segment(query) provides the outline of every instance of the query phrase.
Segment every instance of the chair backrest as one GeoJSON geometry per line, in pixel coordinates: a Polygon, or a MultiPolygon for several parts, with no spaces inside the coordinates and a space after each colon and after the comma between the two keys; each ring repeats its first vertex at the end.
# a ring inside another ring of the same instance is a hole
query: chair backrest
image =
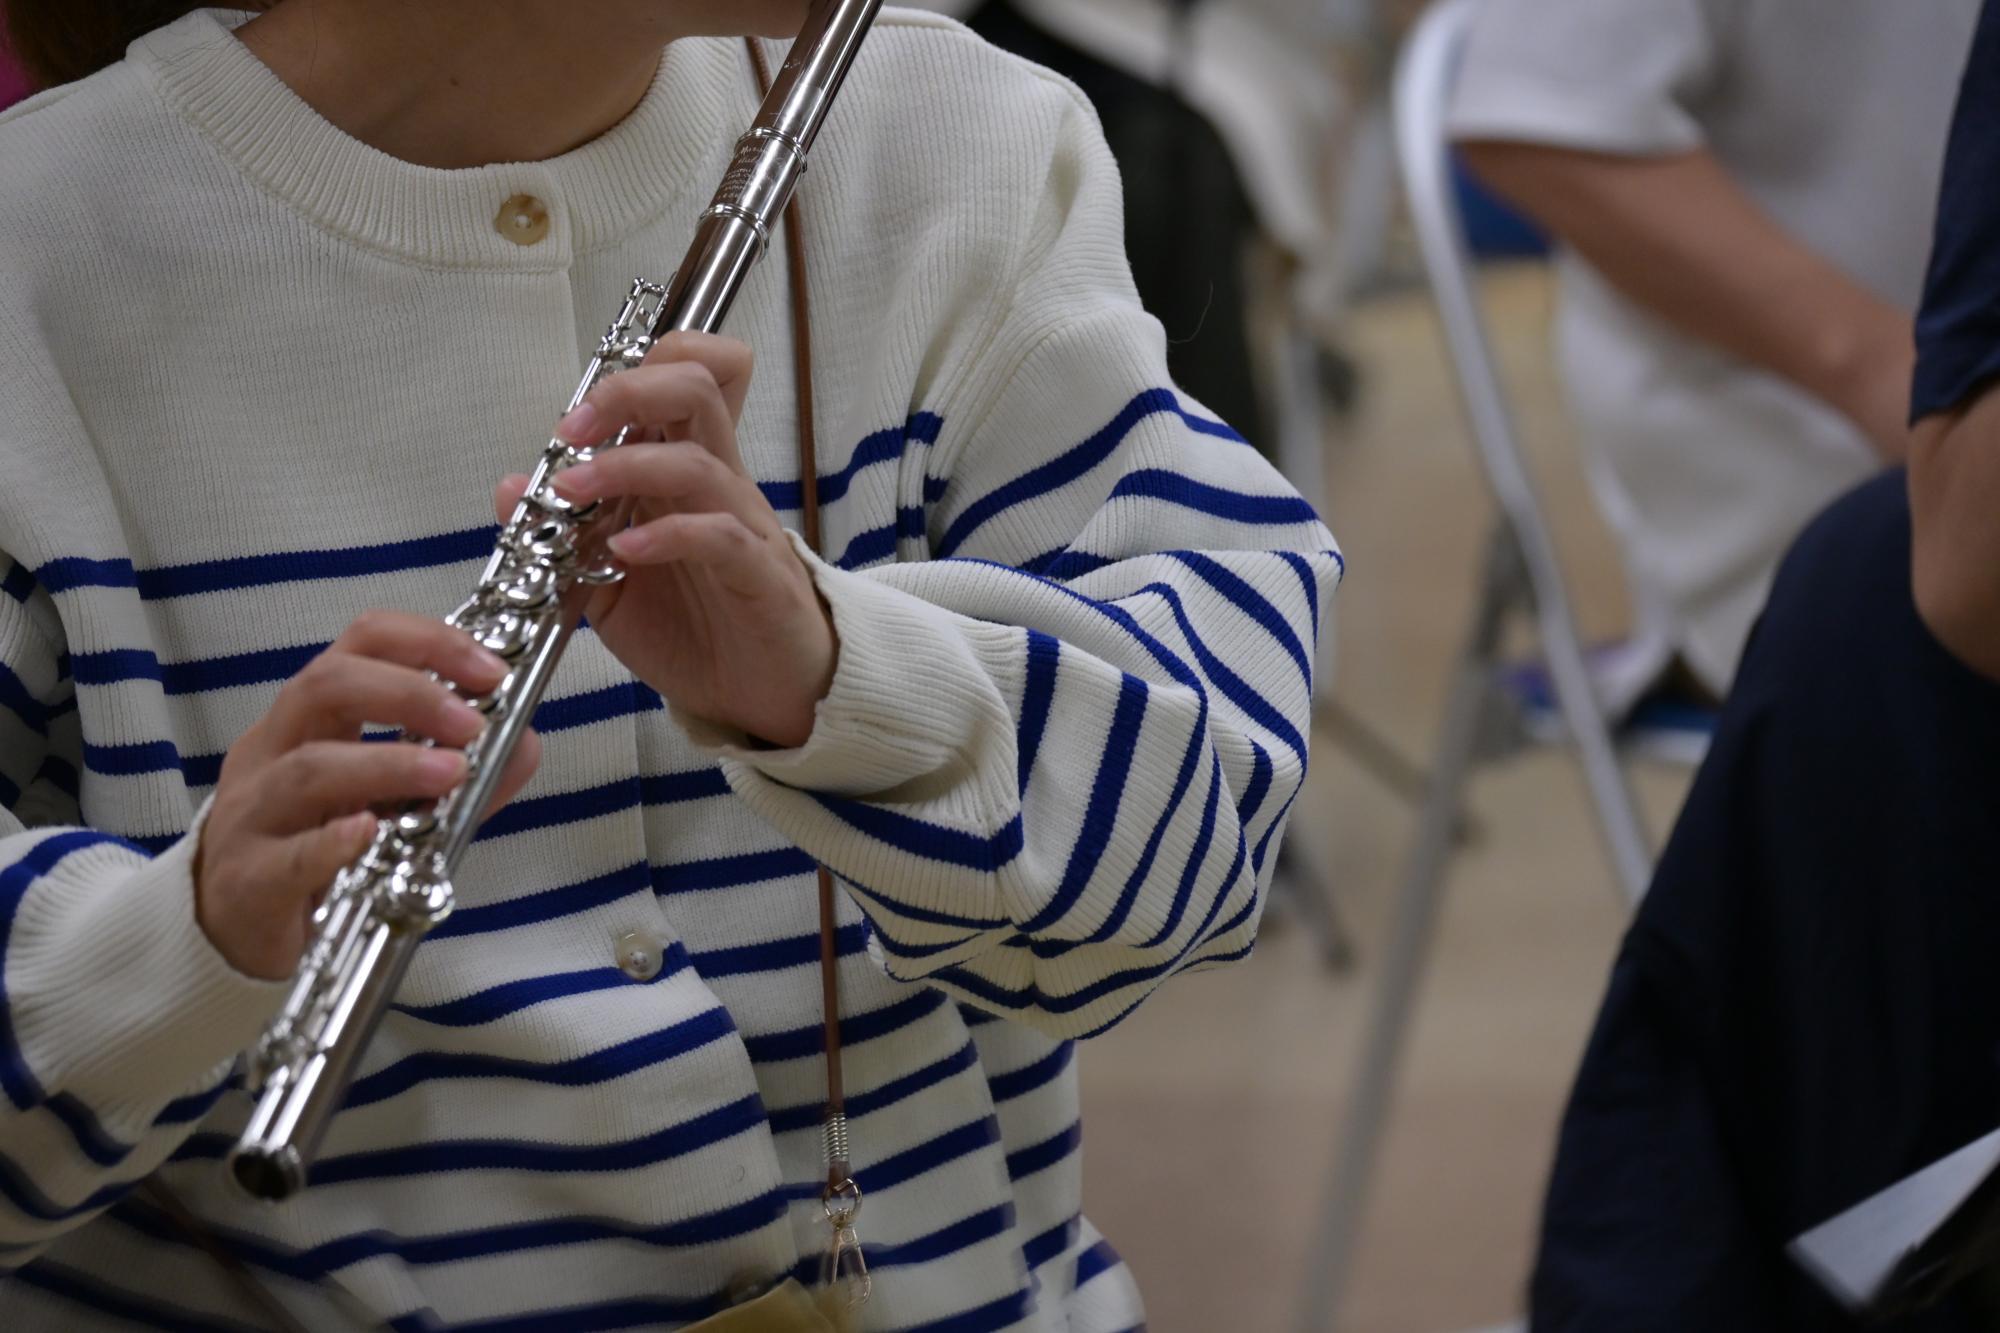
{"type": "Polygon", "coordinates": [[[1481,310],[1475,273],[1453,169],[1447,114],[1452,90],[1470,27],[1482,0],[1440,0],[1425,11],[1410,34],[1398,63],[1393,94],[1397,154],[1412,222],[1443,327],[1446,343],[1480,462],[1508,518],[1519,527],[1544,527],[1541,509],[1531,486],[1481,310]]]}
{"type": "Polygon", "coordinates": [[[1611,740],[1610,726],[1587,665],[1548,522],[1521,449],[1481,310],[1473,262],[1466,238],[1453,170],[1446,111],[1470,28],[1482,0],[1438,0],[1420,16],[1399,57],[1393,89],[1396,146],[1406,197],[1477,454],[1519,554],[1555,695],[1591,787],[1610,856],[1625,894],[1636,902],[1650,875],[1651,849],[1611,740]]]}

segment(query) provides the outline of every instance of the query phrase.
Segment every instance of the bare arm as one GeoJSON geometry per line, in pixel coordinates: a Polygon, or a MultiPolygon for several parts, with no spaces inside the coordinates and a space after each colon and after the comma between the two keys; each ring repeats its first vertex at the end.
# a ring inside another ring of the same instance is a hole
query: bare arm
{"type": "Polygon", "coordinates": [[[1623,293],[1678,329],[1796,384],[1853,420],[1887,461],[1900,461],[1908,451],[1906,419],[1913,354],[1910,315],[1874,295],[1788,234],[1747,196],[1712,155],[1702,150],[1665,156],[1629,156],[1485,139],[1460,145],[1468,165],[1501,195],[1571,246],[1623,293]]]}
{"type": "Polygon", "coordinates": [[[2000,393],[1989,389],[1958,411],[1924,418],[1913,430],[1909,477],[1913,527],[1913,584],[1918,609],[1929,628],[1961,660],[1988,677],[2000,680],[2000,525],[1994,518],[2000,511],[2000,393]]]}

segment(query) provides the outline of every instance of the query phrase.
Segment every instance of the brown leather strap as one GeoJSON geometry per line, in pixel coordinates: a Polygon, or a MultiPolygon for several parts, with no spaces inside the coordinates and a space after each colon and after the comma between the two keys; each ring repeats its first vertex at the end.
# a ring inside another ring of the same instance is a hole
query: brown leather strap
{"type": "MultiPolygon", "coordinates": [[[[821,551],[821,518],[818,491],[810,307],[806,254],[799,202],[796,192],[786,206],[783,226],[789,287],[797,430],[797,446],[802,498],[802,535],[813,551],[821,551]]],[[[817,872],[821,951],[820,956],[827,1092],[824,1120],[845,1116],[838,973],[838,929],[835,892],[831,873],[822,865],[817,872]]],[[[770,92],[770,76],[763,52],[754,38],[746,39],[761,95],[770,92]]],[[[850,1175],[849,1162],[829,1161],[829,1189],[846,1184],[850,1175]]]]}

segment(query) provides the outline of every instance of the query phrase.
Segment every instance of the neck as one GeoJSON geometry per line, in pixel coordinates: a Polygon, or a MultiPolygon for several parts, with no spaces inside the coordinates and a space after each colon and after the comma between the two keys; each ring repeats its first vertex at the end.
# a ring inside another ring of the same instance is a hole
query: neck
{"type": "Polygon", "coordinates": [[[237,30],[241,41],[322,116],[347,134],[390,155],[425,167],[456,168],[551,158],[593,139],[625,117],[645,95],[665,44],[680,37],[718,32],[701,5],[649,0],[599,0],[584,8],[559,0],[424,0],[283,0],[237,30]]]}

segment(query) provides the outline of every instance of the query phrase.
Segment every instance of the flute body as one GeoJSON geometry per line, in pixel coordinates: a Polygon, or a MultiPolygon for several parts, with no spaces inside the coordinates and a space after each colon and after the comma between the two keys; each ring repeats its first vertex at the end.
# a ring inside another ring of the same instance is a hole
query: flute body
{"type": "MultiPolygon", "coordinates": [[[[451,878],[596,586],[622,576],[605,555],[605,541],[626,525],[628,505],[577,506],[562,499],[549,484],[558,473],[624,441],[624,433],[594,448],[550,440],[473,593],[448,619],[510,664],[508,678],[491,694],[469,699],[487,718],[483,733],[467,748],[467,776],[438,803],[381,820],[368,851],[337,875],[314,919],[314,931],[284,1006],[246,1060],[254,1112],[227,1160],[230,1175],[252,1197],[281,1201],[303,1188],[316,1150],[351,1081],[355,1065],[393,997],[423,936],[451,913],[454,896],[451,878]]],[[[635,281],[568,403],[573,409],[603,378],[639,364],[658,339],[676,331],[716,332],[791,197],[819,131],[883,0],[817,0],[681,262],[670,282],[635,281]]]]}

